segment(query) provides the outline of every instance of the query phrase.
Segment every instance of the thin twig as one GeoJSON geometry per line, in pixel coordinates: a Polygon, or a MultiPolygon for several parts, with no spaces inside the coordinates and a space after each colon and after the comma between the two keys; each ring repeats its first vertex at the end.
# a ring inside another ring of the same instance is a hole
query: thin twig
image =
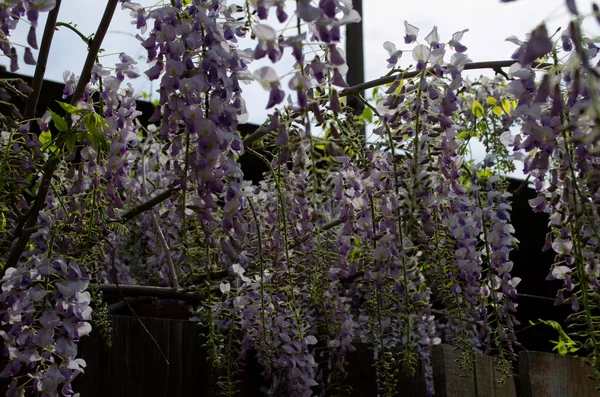
{"type": "Polygon", "coordinates": [[[24,119],[27,120],[34,118],[44,78],[49,54],[57,20],[62,0],[57,0],[54,8],[48,13],[48,17],[45,26],[42,40],[39,52],[32,84],[32,90],[27,99],[24,115],[24,119]]]}
{"type": "Polygon", "coordinates": [[[514,191],[513,196],[517,196],[522,193],[522,192],[527,186],[531,176],[531,174],[528,174],[526,178],[522,182],[515,192],[514,191]]]}
{"type": "MultiPolygon", "coordinates": [[[[180,287],[178,279],[176,272],[175,265],[171,254],[171,250],[169,245],[163,232],[153,207],[150,211],[150,214],[160,243],[165,254],[165,255],[169,269],[171,285],[178,290],[180,287]]],[[[142,189],[145,196],[148,196],[146,172],[145,159],[145,153],[142,153],[141,160],[142,164],[142,189]]]]}
{"type": "Polygon", "coordinates": [[[517,298],[522,297],[522,298],[526,298],[540,300],[552,302],[554,303],[555,301],[555,299],[553,298],[535,295],[528,294],[524,294],[518,293],[517,296],[517,298]]]}
{"type": "Polygon", "coordinates": [[[133,314],[144,330],[150,337],[164,359],[168,366],[170,365],[169,361],[156,340],[139,317],[135,312],[123,294],[120,288],[118,281],[115,263],[116,248],[111,243],[107,241],[107,242],[112,248],[112,258],[111,265],[112,269],[113,277],[115,284],[114,284],[121,298],[125,303],[129,309],[133,314]]]}
{"type": "MultiPolygon", "coordinates": [[[[340,219],[336,219],[326,224],[321,227],[316,229],[315,231],[324,232],[329,230],[343,223],[340,219]]],[[[295,248],[309,240],[311,237],[312,239],[313,234],[307,234],[293,243],[290,248],[295,248]]]]}
{"type": "Polygon", "coordinates": [[[5,270],[11,267],[15,267],[23,252],[36,224],[39,213],[45,205],[45,201],[51,182],[52,177],[57,166],[60,160],[57,156],[53,155],[45,164],[44,172],[39,186],[38,193],[32,206],[25,216],[25,221],[22,228],[17,228],[14,233],[14,236],[19,236],[12,248],[7,259],[6,264],[0,271],[0,278],[4,275],[5,270]]]}

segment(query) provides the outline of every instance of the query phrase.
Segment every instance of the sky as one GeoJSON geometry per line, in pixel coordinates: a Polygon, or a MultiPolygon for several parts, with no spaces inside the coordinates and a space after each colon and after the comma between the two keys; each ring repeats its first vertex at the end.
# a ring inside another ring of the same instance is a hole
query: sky
{"type": "MultiPolygon", "coordinates": [[[[365,61],[365,77],[367,81],[387,74],[387,53],[382,46],[385,41],[392,41],[400,50],[411,50],[412,46],[406,47],[403,41],[405,20],[420,28],[419,36],[421,40],[430,32],[433,26],[437,26],[441,40],[447,42],[454,32],[469,28],[461,43],[468,47],[467,54],[473,61],[508,60],[517,46],[504,40],[509,36],[514,35],[521,39],[543,21],[547,22],[548,31],[552,34],[559,27],[566,28],[570,18],[563,0],[520,0],[503,4],[498,0],[425,0],[415,1],[393,0],[363,0],[363,18],[365,61]]],[[[140,71],[146,71],[145,52],[135,37],[137,32],[131,21],[128,10],[118,9],[102,46],[105,50],[101,59],[104,66],[112,66],[117,61],[119,52],[125,52],[137,60],[140,71]]],[[[47,79],[62,82],[63,71],[68,70],[78,75],[86,57],[86,46],[73,32],[61,27],[55,34],[46,75],[47,79]]],[[[86,35],[92,34],[98,25],[106,2],[101,0],[63,0],[58,21],[73,22],[86,35]]],[[[256,83],[243,87],[249,114],[249,122],[259,124],[266,119],[268,112],[265,108],[269,94],[256,83]]],[[[289,52],[275,67],[281,77],[292,69],[293,61],[289,52]]],[[[132,82],[136,89],[149,93],[157,89],[157,82],[152,83],[142,78],[132,82]]],[[[600,36],[600,27],[594,19],[590,18],[583,28],[591,37],[600,36]]],[[[15,43],[26,43],[27,26],[22,22],[12,38],[15,43]]],[[[576,3],[580,13],[589,13],[591,9],[591,0],[578,0],[576,3]]],[[[35,67],[25,65],[21,60],[19,73],[32,75],[35,67]]],[[[407,53],[400,59],[400,67],[413,63],[411,54],[407,53]]],[[[250,65],[251,70],[270,64],[269,60],[260,60],[250,65]]],[[[154,6],[158,0],[136,0],[144,6],[154,6]]],[[[40,20],[38,35],[39,43],[45,20],[45,15],[40,20]]],[[[254,47],[250,42],[241,40],[240,48],[254,47]]],[[[9,65],[7,57],[0,57],[0,64],[9,65]]],[[[292,14],[293,4],[288,4],[288,14],[292,14]]],[[[470,72],[472,78],[482,72],[470,72]]]]}

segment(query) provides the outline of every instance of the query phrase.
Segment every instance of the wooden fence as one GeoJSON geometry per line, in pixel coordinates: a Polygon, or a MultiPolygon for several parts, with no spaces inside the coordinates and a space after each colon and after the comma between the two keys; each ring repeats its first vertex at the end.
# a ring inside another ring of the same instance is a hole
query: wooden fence
{"type": "MultiPolygon", "coordinates": [[[[213,380],[196,323],[190,321],[142,318],[143,322],[169,361],[168,365],[153,341],[134,317],[126,316],[112,316],[113,335],[111,348],[107,347],[96,331],[80,341],[80,354],[87,362],[86,373],[77,378],[75,388],[84,397],[116,397],[213,396],[213,380]]],[[[433,363],[435,395],[439,397],[577,397],[600,396],[595,389],[597,384],[587,377],[592,374],[591,368],[580,359],[536,352],[523,352],[519,354],[518,372],[505,383],[497,383],[499,375],[490,356],[476,355],[472,370],[465,376],[456,363],[459,353],[447,345],[439,345],[433,349],[433,363]]],[[[348,356],[348,384],[354,389],[350,396],[362,397],[376,396],[375,377],[370,351],[359,346],[356,351],[348,356]]],[[[267,386],[260,374],[261,370],[256,361],[249,358],[239,378],[240,396],[262,396],[261,388],[267,386]]],[[[397,396],[425,397],[423,371],[418,371],[412,379],[400,374],[397,396]]],[[[2,380],[0,387],[6,387],[6,380],[2,380]]]]}

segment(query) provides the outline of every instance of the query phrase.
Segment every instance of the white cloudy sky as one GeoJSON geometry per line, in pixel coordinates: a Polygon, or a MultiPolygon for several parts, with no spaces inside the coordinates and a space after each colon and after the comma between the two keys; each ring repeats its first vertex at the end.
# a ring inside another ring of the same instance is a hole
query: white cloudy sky
{"type": "MultiPolygon", "coordinates": [[[[365,49],[366,80],[374,79],[387,73],[387,53],[381,45],[386,40],[396,43],[399,49],[403,49],[404,20],[420,28],[421,39],[436,25],[442,41],[448,41],[454,32],[467,28],[470,29],[461,42],[469,48],[467,54],[474,61],[509,59],[515,48],[514,44],[505,41],[506,37],[513,35],[522,38],[542,21],[547,21],[549,33],[568,24],[569,16],[562,0],[521,0],[509,3],[502,3],[498,0],[424,0],[416,1],[394,0],[363,0],[363,14],[365,49]]],[[[134,36],[136,32],[127,10],[118,10],[103,45],[106,54],[111,54],[101,60],[106,67],[115,63],[118,53],[125,52],[140,61],[140,71],[145,70],[144,50],[134,36]]],[[[82,41],[67,29],[61,28],[55,35],[46,78],[61,82],[63,70],[69,70],[78,74],[85,60],[86,47],[82,41]]],[[[93,33],[101,17],[106,2],[99,0],[63,0],[59,21],[76,23],[86,36],[93,33]]],[[[264,109],[267,102],[267,94],[256,83],[244,88],[251,123],[263,123],[268,112],[264,109]]],[[[289,55],[277,67],[278,73],[283,74],[290,70],[293,63],[289,55]]],[[[593,35],[600,35],[600,26],[591,18],[585,26],[587,31],[593,35]]],[[[591,11],[591,0],[578,0],[579,13],[586,14],[591,11]]],[[[17,43],[25,43],[26,26],[21,26],[12,39],[17,43]]],[[[138,89],[149,92],[154,88],[149,82],[140,79],[134,84],[138,89]]],[[[33,74],[33,68],[22,63],[20,73],[33,74]]],[[[136,0],[146,6],[155,5],[158,0],[136,0]]],[[[252,65],[253,69],[270,63],[263,60],[252,65]]],[[[400,62],[411,63],[412,58],[408,53],[400,62]]],[[[41,35],[44,19],[40,19],[39,35],[41,35]]],[[[0,64],[8,64],[7,58],[0,58],[0,64]]],[[[288,7],[290,15],[293,4],[288,7]]]]}

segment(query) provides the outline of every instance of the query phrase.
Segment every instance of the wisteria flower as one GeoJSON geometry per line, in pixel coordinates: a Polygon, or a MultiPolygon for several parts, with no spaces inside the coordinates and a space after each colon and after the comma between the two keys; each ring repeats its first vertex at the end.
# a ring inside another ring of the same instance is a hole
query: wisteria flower
{"type": "Polygon", "coordinates": [[[397,49],[393,42],[387,41],[383,43],[383,47],[388,53],[389,57],[387,60],[388,64],[388,68],[391,68],[396,65],[398,61],[402,54],[402,50],[397,50],[397,49]]]}
{"type": "Polygon", "coordinates": [[[405,34],[404,38],[405,44],[410,44],[416,41],[418,34],[419,30],[420,29],[410,24],[406,21],[404,21],[405,29],[405,34]]]}

